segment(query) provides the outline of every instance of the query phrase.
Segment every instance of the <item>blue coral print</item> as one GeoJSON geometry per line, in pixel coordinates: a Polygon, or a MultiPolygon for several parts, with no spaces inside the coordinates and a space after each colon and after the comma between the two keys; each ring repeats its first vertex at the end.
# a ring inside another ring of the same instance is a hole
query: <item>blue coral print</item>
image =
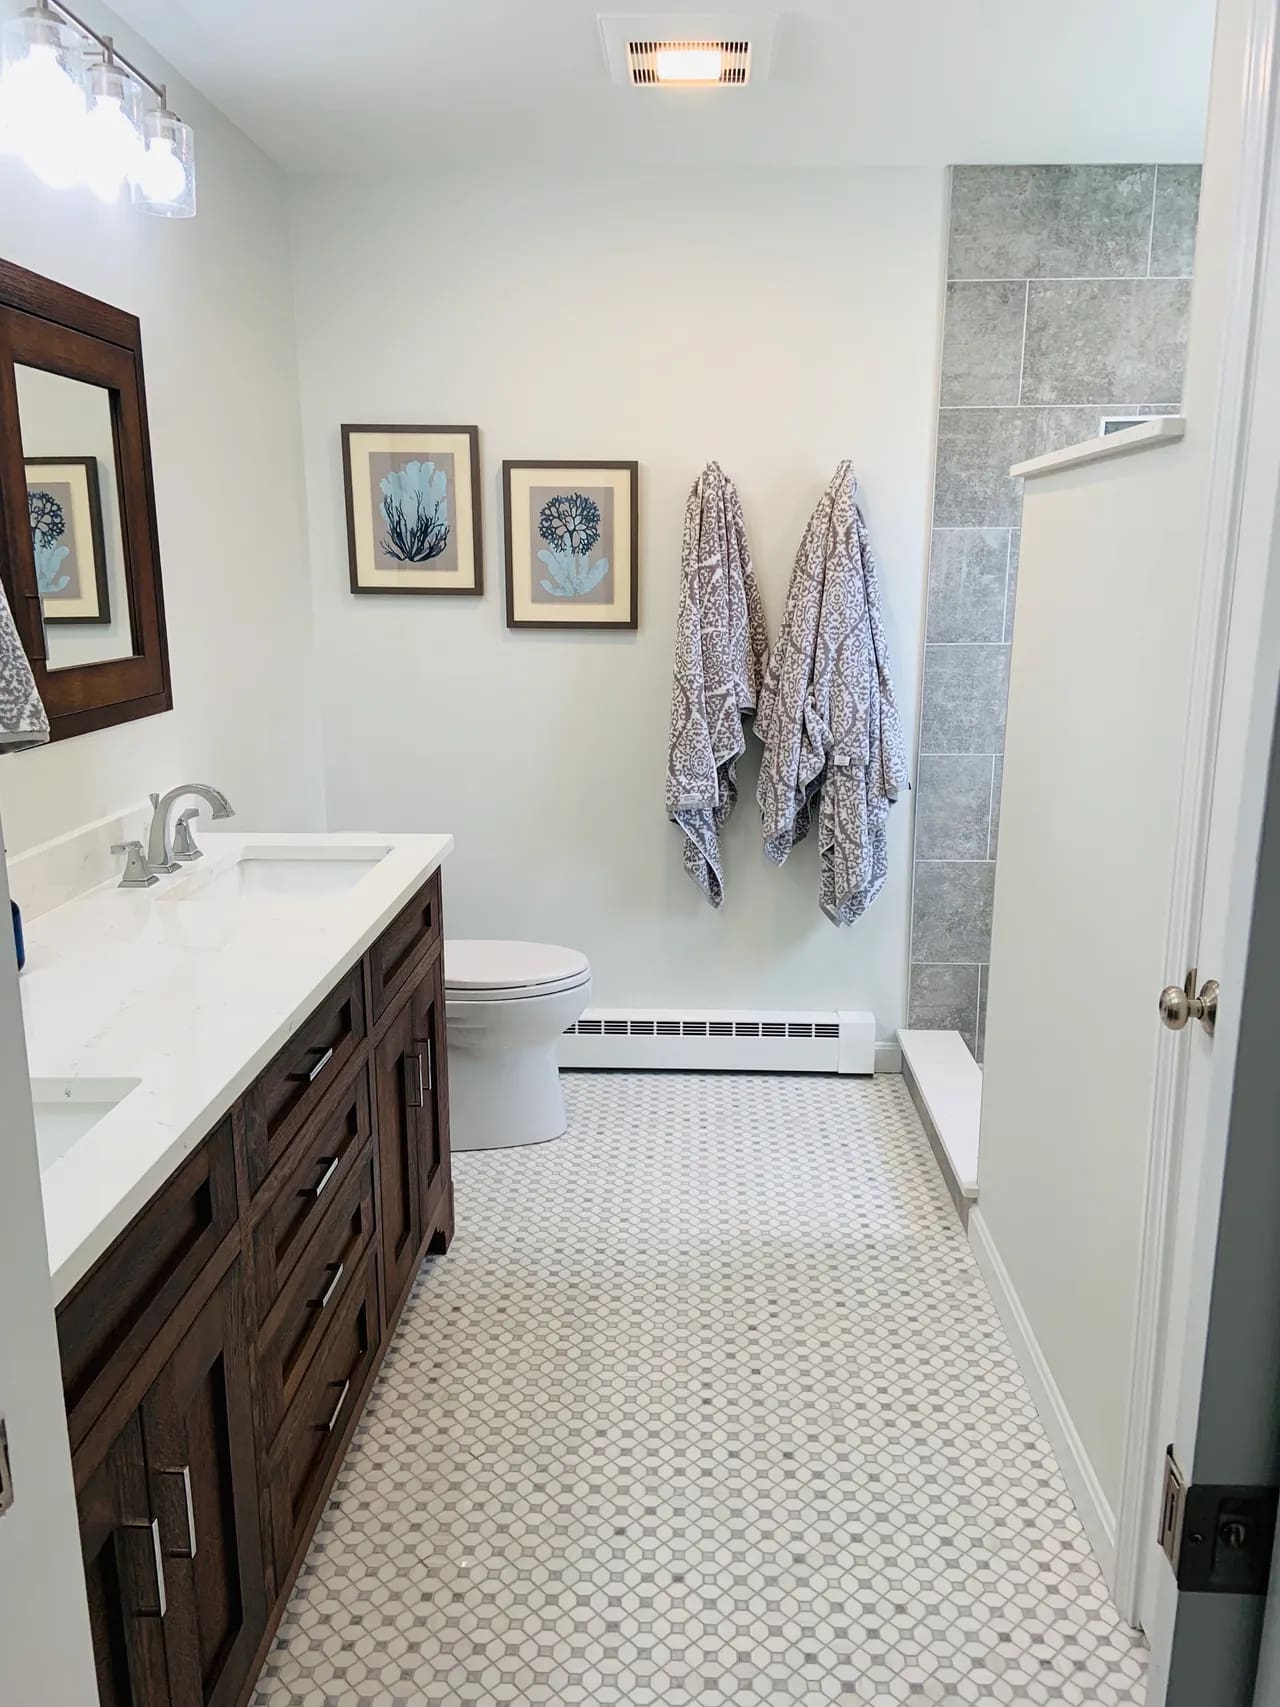
{"type": "Polygon", "coordinates": [[[386,555],[396,561],[418,563],[430,561],[445,552],[449,539],[447,482],[445,473],[432,463],[414,460],[381,478],[382,512],[387,531],[380,544],[386,555]]]}
{"type": "Polygon", "coordinates": [[[67,528],[63,508],[51,492],[37,488],[28,488],[29,513],[38,590],[43,595],[60,593],[70,584],[70,575],[60,573],[62,564],[69,555],[69,547],[58,543],[67,528]]]}
{"type": "Polygon", "coordinates": [[[539,535],[549,547],[538,552],[538,559],[545,564],[551,577],[540,582],[543,591],[559,597],[580,597],[591,592],[609,572],[609,558],[602,557],[591,563],[590,550],[599,542],[601,521],[599,505],[589,495],[576,491],[552,496],[539,511],[539,535]]]}

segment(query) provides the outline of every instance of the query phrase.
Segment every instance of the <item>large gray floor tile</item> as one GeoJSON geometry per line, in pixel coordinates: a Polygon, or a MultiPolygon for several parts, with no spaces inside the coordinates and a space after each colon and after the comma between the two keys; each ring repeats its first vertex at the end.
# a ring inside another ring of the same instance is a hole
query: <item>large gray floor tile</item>
{"type": "Polygon", "coordinates": [[[1151,249],[1151,276],[1190,277],[1193,270],[1201,177],[1201,167],[1193,165],[1174,165],[1158,167],[1151,249]]]}
{"type": "Polygon", "coordinates": [[[1190,291],[1189,280],[1148,279],[1123,281],[1032,281],[1028,302],[1022,388],[1023,403],[1116,405],[1141,396],[1153,404],[1175,409],[1181,397],[1190,291]]]}
{"type": "Polygon", "coordinates": [[[951,224],[948,275],[952,279],[1140,277],[1147,273],[1155,172],[1153,166],[958,166],[951,170],[951,224]]]}
{"type": "Polygon", "coordinates": [[[1018,403],[1027,286],[1022,282],[951,283],[947,288],[941,379],[941,402],[943,406],[992,404],[1011,405],[1018,403]]]}

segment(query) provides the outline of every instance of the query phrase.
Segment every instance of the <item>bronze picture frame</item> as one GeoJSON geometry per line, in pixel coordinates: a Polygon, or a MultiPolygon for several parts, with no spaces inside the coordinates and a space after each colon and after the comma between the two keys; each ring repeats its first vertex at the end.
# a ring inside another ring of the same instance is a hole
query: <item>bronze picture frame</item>
{"type": "Polygon", "coordinates": [[[520,459],[503,461],[506,622],[509,629],[574,629],[634,631],[638,628],[639,506],[637,460],[520,459]]]}
{"type": "Polygon", "coordinates": [[[352,594],[418,594],[456,596],[482,596],[484,575],[478,427],[389,424],[342,424],[341,436],[350,584],[352,594]],[[465,504],[468,515],[457,514],[465,504]]]}

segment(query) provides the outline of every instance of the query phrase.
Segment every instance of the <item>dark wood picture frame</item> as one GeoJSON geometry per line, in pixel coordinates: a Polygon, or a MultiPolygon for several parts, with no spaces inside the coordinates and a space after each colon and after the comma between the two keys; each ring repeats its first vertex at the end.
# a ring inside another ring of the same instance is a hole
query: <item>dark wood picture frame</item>
{"type": "Polygon", "coordinates": [[[341,425],[342,466],[346,515],[350,589],[353,594],[414,596],[418,595],[459,597],[484,595],[484,567],[479,445],[479,427],[474,425],[436,425],[345,423],[341,425]],[[363,584],[358,579],[356,521],[352,481],[351,439],[357,434],[451,435],[468,439],[472,503],[472,542],[475,577],[474,585],[461,586],[421,587],[363,584]]]}
{"type": "Polygon", "coordinates": [[[109,584],[97,457],[68,456],[64,457],[24,457],[24,468],[81,466],[85,472],[98,613],[92,616],[64,616],[55,614],[42,606],[44,624],[109,625],[111,620],[109,584]]]}
{"type": "Polygon", "coordinates": [[[53,741],[171,710],[172,699],[139,320],[121,309],[5,261],[0,261],[0,577],[49,722],[53,741]],[[110,404],[132,654],[52,671],[48,666],[42,607],[34,565],[15,367],[35,367],[105,389],[110,404]]]}
{"type": "Polygon", "coordinates": [[[506,626],[510,629],[548,629],[629,632],[638,629],[639,507],[638,479],[639,463],[634,460],[593,460],[525,458],[503,460],[503,490],[506,604],[506,626]],[[514,559],[512,525],[512,475],[514,470],[624,471],[629,477],[630,499],[630,594],[629,619],[624,621],[606,620],[540,618],[535,620],[515,616],[514,607],[514,559]]]}

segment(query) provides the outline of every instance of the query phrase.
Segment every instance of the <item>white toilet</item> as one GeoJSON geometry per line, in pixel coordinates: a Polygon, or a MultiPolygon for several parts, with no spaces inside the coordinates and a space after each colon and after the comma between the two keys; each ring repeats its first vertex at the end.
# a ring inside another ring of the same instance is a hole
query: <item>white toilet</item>
{"type": "Polygon", "coordinates": [[[447,938],[444,953],[451,1141],[453,1150],[465,1151],[526,1145],[557,1138],[566,1131],[567,1118],[557,1062],[557,1040],[587,1007],[591,992],[591,970],[587,958],[577,951],[552,945],[517,941],[447,938]]]}

